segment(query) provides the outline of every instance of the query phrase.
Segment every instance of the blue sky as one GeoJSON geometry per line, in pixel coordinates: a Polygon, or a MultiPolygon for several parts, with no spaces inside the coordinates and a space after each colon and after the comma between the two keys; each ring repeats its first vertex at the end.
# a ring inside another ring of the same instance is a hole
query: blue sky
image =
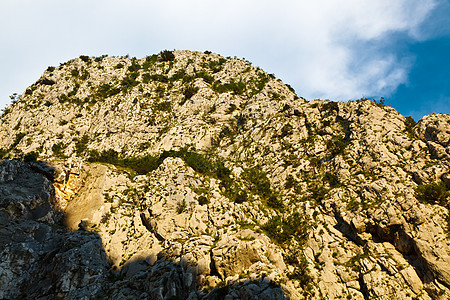
{"type": "Polygon", "coordinates": [[[408,46],[406,51],[414,55],[415,59],[414,63],[408,75],[408,81],[400,85],[389,99],[389,103],[402,113],[411,115],[417,119],[426,114],[433,112],[437,113],[441,112],[450,114],[450,36],[445,36],[426,41],[412,44],[408,46]]]}
{"type": "Polygon", "coordinates": [[[4,107],[10,102],[9,95],[19,93],[38,79],[49,65],[56,65],[81,55],[127,55],[141,57],[167,49],[209,50],[223,55],[244,58],[293,86],[299,95],[311,100],[316,98],[343,101],[365,97],[384,97],[387,103],[404,115],[411,115],[417,120],[424,115],[433,112],[450,114],[450,0],[317,0],[313,1],[231,0],[226,2],[215,0],[172,0],[160,1],[138,0],[85,0],[71,1],[49,0],[0,0],[0,107],[4,107]]]}

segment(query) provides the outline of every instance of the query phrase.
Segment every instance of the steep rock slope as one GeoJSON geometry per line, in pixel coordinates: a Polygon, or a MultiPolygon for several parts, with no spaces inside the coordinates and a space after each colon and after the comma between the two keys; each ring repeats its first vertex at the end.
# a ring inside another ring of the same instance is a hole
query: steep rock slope
{"type": "MultiPolygon", "coordinates": [[[[97,274],[89,288],[105,295],[159,298],[221,299],[227,295],[233,299],[312,298],[444,299],[450,293],[449,194],[450,116],[441,114],[426,116],[417,123],[400,115],[392,108],[366,100],[343,103],[317,100],[308,102],[297,96],[290,87],[247,62],[214,54],[185,51],[165,51],[142,59],[120,57],[81,57],[56,67],[49,67],[40,79],[3,113],[0,125],[0,155],[6,159],[43,160],[56,170],[50,182],[38,185],[47,190],[54,188],[47,200],[53,212],[64,212],[64,222],[69,231],[54,233],[55,237],[94,232],[89,236],[95,245],[99,235],[108,261],[96,257],[92,267],[97,274]]],[[[8,208],[19,200],[10,195],[34,193],[20,188],[11,190],[5,187],[2,197],[4,211],[12,218],[25,218],[8,208]]],[[[2,274],[14,273],[23,292],[30,288],[24,283],[29,274],[19,266],[4,263],[1,270],[2,274]]],[[[76,279],[69,288],[55,285],[55,293],[81,299],[86,291],[80,288],[76,279]]],[[[24,174],[9,181],[26,186],[28,178],[24,174]]],[[[14,293],[10,280],[2,280],[2,290],[14,293]]],[[[13,240],[1,250],[9,254],[17,244],[13,240]]],[[[38,271],[45,263],[38,259],[29,262],[38,271]]],[[[5,161],[1,168],[6,171],[9,165],[25,164],[5,161]]],[[[84,251],[82,242],[78,249],[88,258],[91,250],[84,251]]],[[[52,283],[62,279],[54,275],[52,283]]]]}

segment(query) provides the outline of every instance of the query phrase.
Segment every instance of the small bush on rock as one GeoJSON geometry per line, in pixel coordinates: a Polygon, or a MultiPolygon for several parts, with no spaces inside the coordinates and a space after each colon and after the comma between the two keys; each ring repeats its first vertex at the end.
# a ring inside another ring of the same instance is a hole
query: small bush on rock
{"type": "Polygon", "coordinates": [[[167,50],[163,50],[165,51],[160,52],[159,57],[160,57],[160,61],[165,62],[169,61],[173,61],[175,58],[175,56],[172,51],[167,50]]]}
{"type": "Polygon", "coordinates": [[[450,192],[446,190],[445,184],[441,183],[433,183],[429,184],[416,186],[415,195],[418,200],[422,202],[431,204],[448,205],[448,200],[450,196],[450,192]]]}

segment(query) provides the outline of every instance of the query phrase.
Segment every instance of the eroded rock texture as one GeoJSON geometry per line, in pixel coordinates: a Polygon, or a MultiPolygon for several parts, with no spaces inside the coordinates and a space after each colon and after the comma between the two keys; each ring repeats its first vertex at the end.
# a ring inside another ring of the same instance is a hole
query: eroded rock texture
{"type": "Polygon", "coordinates": [[[416,123],[387,106],[367,100],[344,103],[299,98],[290,87],[243,60],[190,51],[174,51],[173,56],[163,53],[141,59],[120,57],[78,58],[46,71],[0,118],[0,154],[4,159],[0,166],[0,231],[2,258],[0,265],[0,298],[83,299],[95,298],[202,299],[447,299],[450,289],[449,191],[450,116],[441,114],[428,115],[416,123]]]}

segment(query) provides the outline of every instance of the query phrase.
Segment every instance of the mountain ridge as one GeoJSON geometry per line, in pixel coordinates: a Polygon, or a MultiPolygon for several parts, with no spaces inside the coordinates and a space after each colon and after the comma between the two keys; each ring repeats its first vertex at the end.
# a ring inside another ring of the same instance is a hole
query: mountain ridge
{"type": "MultiPolygon", "coordinates": [[[[34,160],[46,161],[55,171],[47,200],[53,208],[43,210],[49,218],[53,210],[63,212],[68,235],[92,231],[99,236],[106,257],[86,280],[91,283],[80,290],[76,263],[66,266],[73,271],[67,290],[54,283],[52,296],[82,298],[87,289],[98,297],[105,293],[119,298],[134,297],[198,299],[249,299],[356,298],[445,299],[450,286],[449,201],[450,116],[441,114],[427,115],[416,123],[388,106],[367,99],[344,103],[325,100],[308,101],[296,95],[292,88],[245,61],[208,52],[166,51],[140,59],[123,57],[80,57],[56,67],[49,67],[38,81],[28,88],[18,101],[4,111],[1,118],[0,153],[4,160],[0,168],[4,172],[2,210],[19,205],[7,196],[18,192],[6,184],[21,179],[16,170],[45,168],[34,160]],[[148,285],[142,279],[164,270],[167,280],[148,285]],[[162,257],[173,262],[174,266],[163,265],[162,257]],[[8,159],[29,160],[20,164],[8,159]],[[106,276],[118,276],[113,283],[106,276]]],[[[30,214],[16,215],[9,210],[9,218],[38,222],[34,230],[43,230],[42,220],[30,214]]],[[[9,274],[15,264],[8,260],[2,266],[0,274],[9,274]]],[[[3,281],[4,297],[14,297],[14,290],[3,281]]],[[[11,254],[15,243],[8,243],[1,250],[11,254]]],[[[43,286],[32,295],[43,296],[43,286]]],[[[41,262],[30,262],[38,270],[41,262]]],[[[30,288],[23,285],[23,294],[30,288]]]]}

